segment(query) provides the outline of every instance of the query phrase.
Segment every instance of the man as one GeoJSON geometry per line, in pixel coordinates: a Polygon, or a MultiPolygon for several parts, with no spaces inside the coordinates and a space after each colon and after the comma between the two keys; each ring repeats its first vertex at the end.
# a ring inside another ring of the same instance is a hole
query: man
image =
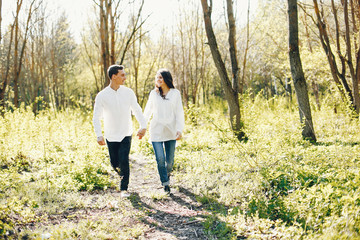
{"type": "Polygon", "coordinates": [[[101,124],[100,120],[104,119],[104,134],[106,138],[111,164],[114,169],[121,177],[120,184],[121,197],[129,197],[128,188],[130,171],[129,166],[129,156],[131,144],[131,139],[133,131],[132,124],[131,113],[133,113],[140,125],[140,129],[137,134],[139,138],[143,137],[146,131],[146,122],[133,90],[123,85],[126,79],[126,74],[122,65],[113,65],[108,68],[107,73],[110,80],[110,84],[96,95],[94,107],[93,118],[94,129],[97,137],[98,145],[105,145],[105,140],[102,134],[101,124]]]}

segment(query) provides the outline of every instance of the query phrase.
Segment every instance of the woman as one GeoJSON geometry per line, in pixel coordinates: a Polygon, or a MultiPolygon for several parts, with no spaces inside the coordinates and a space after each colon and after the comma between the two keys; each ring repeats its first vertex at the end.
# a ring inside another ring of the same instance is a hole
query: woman
{"type": "Polygon", "coordinates": [[[166,193],[170,194],[170,174],[172,170],[174,162],[174,156],[176,141],[181,139],[184,126],[184,113],[180,91],[174,88],[173,81],[171,74],[168,69],[159,69],[155,77],[155,88],[150,93],[148,101],[145,108],[144,115],[147,122],[152,115],[153,117],[150,123],[150,140],[152,143],[155,154],[159,174],[162,184],[166,193]]]}

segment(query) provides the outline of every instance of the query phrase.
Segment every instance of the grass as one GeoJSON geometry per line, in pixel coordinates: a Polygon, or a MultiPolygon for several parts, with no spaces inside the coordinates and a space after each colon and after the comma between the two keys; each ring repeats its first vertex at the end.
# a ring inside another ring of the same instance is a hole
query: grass
{"type": "MultiPolygon", "coordinates": [[[[281,96],[267,101],[259,96],[254,99],[245,99],[242,104],[242,115],[248,142],[237,142],[229,129],[228,119],[222,114],[227,111],[223,103],[214,101],[208,108],[191,106],[186,111],[186,126],[183,140],[178,142],[174,170],[174,174],[181,184],[196,194],[198,202],[211,213],[203,224],[208,236],[220,239],[360,239],[360,233],[360,131],[359,119],[351,119],[344,109],[338,108],[337,115],[325,101],[320,111],[313,109],[313,121],[318,142],[314,144],[302,140],[297,106],[281,96]]],[[[28,108],[6,113],[0,120],[0,236],[4,238],[40,238],[50,234],[55,239],[109,239],[115,236],[119,239],[141,238],[149,227],[141,223],[147,213],[135,207],[128,201],[121,202],[111,193],[116,192],[117,182],[107,158],[107,150],[97,146],[91,123],[91,112],[71,108],[61,112],[44,111],[36,116],[28,108]],[[57,222],[57,218],[67,220],[63,222],[57,222]],[[93,212],[92,216],[87,215],[87,210],[93,212]]],[[[153,156],[152,148],[146,139],[140,141],[134,138],[131,153],[153,156]]],[[[161,200],[165,196],[155,193],[149,193],[153,201],[161,200]]]]}

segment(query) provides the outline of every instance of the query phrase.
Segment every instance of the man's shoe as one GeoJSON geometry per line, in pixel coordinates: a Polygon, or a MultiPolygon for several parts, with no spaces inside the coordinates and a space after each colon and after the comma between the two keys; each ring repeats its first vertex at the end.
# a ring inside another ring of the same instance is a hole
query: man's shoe
{"type": "Polygon", "coordinates": [[[170,187],[168,185],[164,187],[164,191],[169,194],[170,194],[170,187]]]}
{"type": "Polygon", "coordinates": [[[126,198],[130,197],[130,194],[126,191],[121,191],[120,195],[121,195],[122,198],[126,198]]]}

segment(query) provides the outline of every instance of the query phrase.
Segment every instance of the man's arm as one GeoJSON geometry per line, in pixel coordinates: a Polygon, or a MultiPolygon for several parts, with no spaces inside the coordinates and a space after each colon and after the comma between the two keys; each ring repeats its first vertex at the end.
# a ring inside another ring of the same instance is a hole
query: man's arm
{"type": "Polygon", "coordinates": [[[102,117],[102,113],[103,111],[100,97],[98,96],[96,96],[95,100],[93,116],[93,124],[95,133],[97,137],[97,141],[99,145],[105,145],[105,141],[102,135],[101,125],[101,121],[100,120],[102,117]]]}
{"type": "Polygon", "coordinates": [[[136,95],[132,92],[132,96],[131,107],[132,111],[140,125],[140,128],[137,134],[137,135],[139,138],[140,139],[145,135],[147,126],[147,123],[143,114],[140,106],[137,101],[136,95]]]}

